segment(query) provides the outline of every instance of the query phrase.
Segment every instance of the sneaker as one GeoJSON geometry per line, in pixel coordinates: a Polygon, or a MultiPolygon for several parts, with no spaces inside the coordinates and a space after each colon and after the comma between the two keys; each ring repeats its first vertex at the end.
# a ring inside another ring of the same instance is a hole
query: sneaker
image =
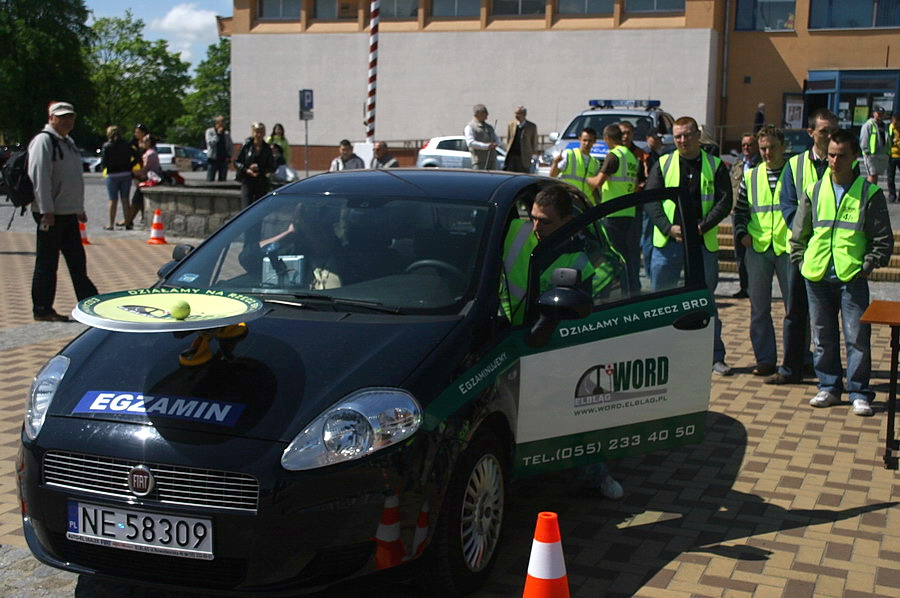
{"type": "Polygon", "coordinates": [[[840,402],[839,398],[830,392],[825,390],[820,390],[815,397],[810,400],[809,404],[814,407],[828,407],[840,402]]]}
{"type": "Polygon", "coordinates": [[[611,475],[606,475],[600,483],[599,489],[602,495],[607,498],[613,500],[618,500],[622,498],[624,494],[624,491],[622,487],[611,475]]]}
{"type": "Polygon", "coordinates": [[[865,399],[859,398],[861,399],[855,399],[852,404],[852,409],[854,414],[860,416],[869,416],[873,415],[873,411],[868,401],[865,399]]]}
{"type": "Polygon", "coordinates": [[[712,371],[716,374],[722,376],[729,376],[733,374],[733,370],[728,364],[723,361],[717,361],[713,363],[712,371]]]}
{"type": "Polygon", "coordinates": [[[741,299],[745,299],[749,297],[748,293],[745,289],[741,289],[730,296],[733,298],[741,299]]]}
{"type": "Polygon", "coordinates": [[[46,313],[33,316],[35,321],[58,322],[71,322],[72,320],[66,316],[53,311],[46,313]]]}
{"type": "Polygon", "coordinates": [[[802,382],[802,378],[798,377],[789,376],[779,373],[775,373],[775,374],[764,380],[764,384],[773,385],[798,384],[802,382]]]}

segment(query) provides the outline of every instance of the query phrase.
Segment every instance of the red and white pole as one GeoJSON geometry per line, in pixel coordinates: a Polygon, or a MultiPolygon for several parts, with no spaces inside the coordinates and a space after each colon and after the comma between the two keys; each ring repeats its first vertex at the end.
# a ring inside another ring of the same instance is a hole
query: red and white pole
{"type": "Polygon", "coordinates": [[[376,97],[377,81],[378,39],[378,31],[380,16],[380,0],[371,0],[370,7],[371,18],[370,23],[370,37],[368,71],[368,84],[366,108],[366,139],[369,144],[374,143],[375,129],[376,97]]]}

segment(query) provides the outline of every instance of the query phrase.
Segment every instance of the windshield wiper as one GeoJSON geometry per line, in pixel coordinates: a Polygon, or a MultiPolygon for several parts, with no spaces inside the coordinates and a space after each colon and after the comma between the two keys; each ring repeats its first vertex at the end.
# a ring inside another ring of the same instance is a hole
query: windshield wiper
{"type": "MultiPolygon", "coordinates": [[[[403,313],[400,308],[383,306],[383,304],[375,301],[369,301],[335,297],[328,295],[313,293],[282,293],[298,300],[305,300],[318,301],[334,305],[339,305],[363,308],[382,313],[399,314],[403,313]]],[[[264,299],[266,302],[306,308],[306,304],[274,299],[264,299]]]]}

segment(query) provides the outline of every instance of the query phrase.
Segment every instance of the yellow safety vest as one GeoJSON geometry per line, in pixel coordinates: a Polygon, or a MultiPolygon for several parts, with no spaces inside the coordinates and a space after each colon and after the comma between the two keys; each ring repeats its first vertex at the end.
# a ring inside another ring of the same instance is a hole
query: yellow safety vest
{"type": "MultiPolygon", "coordinates": [[[[524,302],[527,292],[530,257],[538,243],[529,222],[519,219],[512,222],[505,238],[503,255],[505,270],[505,281],[501,281],[500,296],[502,309],[512,325],[522,324],[525,316],[524,302]]],[[[584,251],[561,254],[552,264],[541,273],[539,281],[540,294],[552,287],[552,274],[555,269],[564,267],[580,270],[582,282],[590,280],[593,293],[598,295],[612,280],[612,275],[596,270],[584,251]]]]}
{"type": "Polygon", "coordinates": [[[803,255],[801,274],[810,281],[821,281],[833,260],[836,276],[843,282],[851,281],[861,271],[868,243],[864,230],[866,208],[870,200],[878,191],[878,187],[866,181],[864,177],[857,177],[837,206],[830,169],[826,169],[821,180],[813,184],[806,192],[810,199],[813,231],[803,255]]]}
{"type": "MultiPolygon", "coordinates": [[[[704,216],[708,214],[715,202],[715,172],[721,163],[720,159],[701,150],[701,178],[700,182],[701,196],[701,209],[704,216]]],[[[665,187],[680,187],[680,151],[676,150],[661,157],[659,161],[659,167],[663,175],[665,187]]],[[[717,237],[718,225],[703,234],[704,245],[709,252],[717,252],[719,247],[717,237]]],[[[654,234],[653,243],[655,247],[662,248],[668,243],[669,237],[663,234],[658,227],[654,227],[654,234]]],[[[664,200],[662,204],[664,211],[670,222],[674,222],[674,217],[676,206],[675,202],[671,200],[664,200]]]]}
{"type": "Polygon", "coordinates": [[[784,169],[780,174],[774,191],[769,187],[768,172],[765,164],[761,163],[744,174],[744,182],[750,206],[750,217],[747,227],[747,231],[751,237],[754,251],[758,253],[765,253],[771,245],[776,256],[781,255],[788,251],[790,234],[780,208],[780,196],[784,169]]]}
{"type": "Polygon", "coordinates": [[[586,195],[591,206],[597,205],[594,195],[594,190],[587,184],[586,179],[594,176],[600,171],[600,161],[589,155],[586,163],[579,148],[565,150],[567,153],[565,170],[561,171],[559,175],[560,179],[574,186],[580,190],[586,195]]]}
{"type": "MultiPolygon", "coordinates": [[[[601,203],[635,192],[637,184],[638,161],[632,152],[624,145],[618,145],[609,152],[617,156],[618,162],[618,170],[606,179],[601,188],[601,203]]],[[[634,217],[636,213],[635,207],[630,207],[610,214],[609,217],[634,217]]]]}
{"type": "Polygon", "coordinates": [[[790,164],[794,184],[798,200],[802,198],[802,193],[811,185],[819,180],[816,170],[812,162],[813,157],[812,148],[792,157],[788,161],[789,166],[790,164]]]}

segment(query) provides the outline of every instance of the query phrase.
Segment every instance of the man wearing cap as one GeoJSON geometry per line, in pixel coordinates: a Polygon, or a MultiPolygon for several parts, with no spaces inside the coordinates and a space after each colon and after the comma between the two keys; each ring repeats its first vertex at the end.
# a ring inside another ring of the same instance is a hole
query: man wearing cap
{"type": "Polygon", "coordinates": [[[496,169],[496,148],[500,143],[494,129],[486,120],[489,112],[484,104],[476,104],[473,108],[473,118],[464,130],[465,139],[472,158],[472,169],[491,170],[496,169]]]}
{"type": "Polygon", "coordinates": [[[80,152],[69,135],[74,126],[76,114],[72,105],[66,102],[52,102],[48,107],[49,121],[42,131],[31,140],[28,150],[28,173],[34,187],[33,216],[37,225],[36,256],[32,285],[33,316],[36,321],[70,322],[70,318],[54,311],[59,253],[64,256],[78,301],[97,294],[97,289],[87,275],[86,260],[79,229],[79,222],[85,223],[83,171],[80,152]]]}
{"type": "Polygon", "coordinates": [[[884,108],[879,105],[874,105],[872,112],[872,116],[861,128],[859,140],[863,156],[864,170],[867,180],[873,184],[877,184],[879,175],[886,171],[889,160],[889,149],[890,145],[887,133],[887,128],[883,120],[885,113],[884,108]]]}

